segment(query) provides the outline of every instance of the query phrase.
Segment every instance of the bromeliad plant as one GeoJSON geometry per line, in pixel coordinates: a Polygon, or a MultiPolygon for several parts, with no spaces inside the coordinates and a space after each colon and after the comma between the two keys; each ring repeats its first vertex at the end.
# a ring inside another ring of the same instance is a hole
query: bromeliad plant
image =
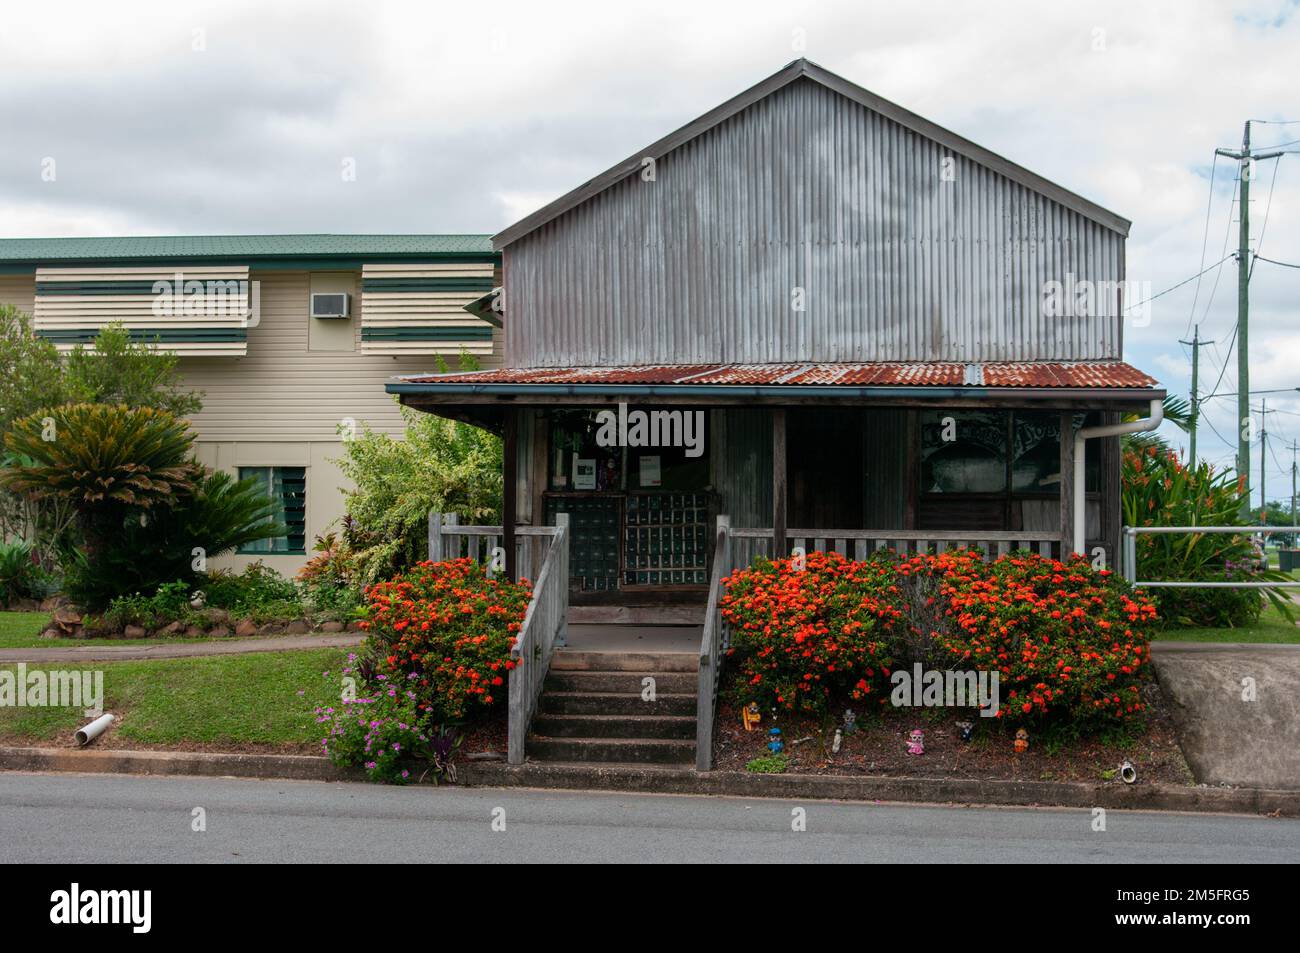
{"type": "Polygon", "coordinates": [[[460,722],[485,712],[505,696],[506,677],[515,664],[510,655],[533,592],[527,581],[518,583],[489,576],[485,567],[468,558],[437,563],[422,562],[405,574],[367,589],[368,617],[362,624],[369,632],[369,646],[378,672],[412,689],[423,710],[439,723],[460,722]]]}

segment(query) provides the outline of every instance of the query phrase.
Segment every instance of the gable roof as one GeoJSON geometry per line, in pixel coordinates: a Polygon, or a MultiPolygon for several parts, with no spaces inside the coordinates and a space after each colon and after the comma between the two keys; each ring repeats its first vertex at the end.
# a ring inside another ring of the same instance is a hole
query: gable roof
{"type": "Polygon", "coordinates": [[[493,236],[494,247],[501,249],[579,205],[641,169],[645,158],[659,158],[722,123],[751,105],[804,77],[848,98],[917,134],[940,143],[953,151],[1046,197],[1126,237],[1132,222],[1075,193],[841,77],[802,57],[731,99],[617,164],[606,171],[493,236]]]}
{"type": "Polygon", "coordinates": [[[45,263],[63,261],[176,261],[195,259],[338,258],[457,256],[496,257],[489,236],[480,234],[456,235],[299,234],[289,235],[149,236],[143,237],[5,238],[0,238],[0,263],[45,263]]]}

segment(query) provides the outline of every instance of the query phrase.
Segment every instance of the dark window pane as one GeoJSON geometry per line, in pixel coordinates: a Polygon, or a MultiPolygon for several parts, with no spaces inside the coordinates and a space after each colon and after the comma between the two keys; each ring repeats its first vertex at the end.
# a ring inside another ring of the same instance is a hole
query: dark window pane
{"type": "Polygon", "coordinates": [[[951,411],[924,411],[921,416],[922,493],[997,493],[1006,491],[1007,439],[1007,416],[999,412],[951,411]]]}

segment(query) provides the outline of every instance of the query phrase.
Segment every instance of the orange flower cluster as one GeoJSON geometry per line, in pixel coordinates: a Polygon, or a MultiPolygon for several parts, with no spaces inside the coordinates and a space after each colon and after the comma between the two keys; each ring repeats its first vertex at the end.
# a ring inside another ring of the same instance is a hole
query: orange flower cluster
{"type": "Polygon", "coordinates": [[[1126,718],[1144,709],[1139,689],[1149,663],[1149,631],[1156,617],[1154,604],[1107,570],[1095,570],[1080,556],[1065,563],[1019,552],[989,563],[975,550],[957,550],[902,559],[886,552],[857,563],[835,553],[811,553],[803,564],[793,560],[761,560],[729,577],[720,607],[730,633],[729,657],[737,669],[741,698],[791,710],[825,712],[831,704],[873,698],[887,702],[891,668],[916,662],[931,666],[999,672],[1002,717],[1014,724],[1051,719],[1126,718]]]}
{"type": "Polygon", "coordinates": [[[483,566],[468,558],[436,563],[422,562],[404,575],[368,588],[366,595],[369,606],[368,628],[377,671],[388,676],[393,683],[416,692],[421,710],[432,714],[441,722],[460,721],[504,698],[506,678],[514,664],[510,655],[532,594],[527,580],[517,583],[488,576],[483,566]]]}

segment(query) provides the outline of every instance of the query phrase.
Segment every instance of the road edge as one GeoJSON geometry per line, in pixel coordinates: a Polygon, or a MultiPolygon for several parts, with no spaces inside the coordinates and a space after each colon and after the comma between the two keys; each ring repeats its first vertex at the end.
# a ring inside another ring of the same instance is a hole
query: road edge
{"type": "MultiPolygon", "coordinates": [[[[981,806],[1094,808],[1300,817],[1300,791],[1149,784],[987,780],[781,774],[773,775],[717,771],[701,775],[688,768],[542,763],[514,766],[499,762],[471,761],[458,764],[458,782],[466,787],[506,787],[634,793],[652,793],[788,799],[820,799],[981,806]]],[[[0,746],[0,770],[167,776],[226,777],[274,780],[345,781],[364,780],[363,772],[341,768],[320,756],[283,754],[51,748],[0,746]]]]}

